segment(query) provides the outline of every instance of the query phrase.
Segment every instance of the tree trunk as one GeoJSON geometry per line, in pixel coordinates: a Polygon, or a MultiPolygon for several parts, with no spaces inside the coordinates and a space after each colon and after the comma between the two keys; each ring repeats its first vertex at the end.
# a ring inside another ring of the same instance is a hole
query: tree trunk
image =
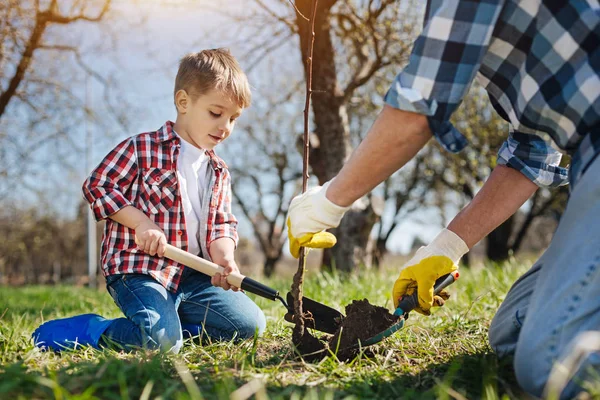
{"type": "Polygon", "coordinates": [[[384,258],[387,253],[386,242],[388,240],[377,237],[375,240],[374,252],[372,257],[373,259],[373,266],[379,269],[383,262],[384,258]]]}
{"type": "MultiPolygon", "coordinates": [[[[318,157],[310,158],[311,169],[318,179],[319,183],[323,184],[334,177],[340,171],[351,152],[351,146],[347,111],[343,99],[343,94],[337,79],[335,60],[335,51],[331,36],[330,11],[336,0],[319,0],[315,23],[315,37],[313,54],[312,97],[312,107],[316,133],[319,139],[318,157]]],[[[373,225],[363,225],[374,219],[370,216],[373,212],[370,205],[364,210],[348,212],[338,228],[333,231],[339,241],[335,248],[324,250],[323,264],[345,271],[353,271],[358,264],[366,262],[366,247],[368,236],[373,225]]],[[[301,16],[297,16],[297,24],[299,31],[302,60],[307,58],[307,42],[310,38],[307,21],[301,16]]],[[[306,17],[310,14],[311,0],[297,0],[295,3],[299,11],[306,17]]]]}
{"type": "Polygon", "coordinates": [[[471,259],[470,252],[467,252],[461,259],[460,264],[464,265],[463,266],[463,267],[470,268],[471,264],[471,259]]]}
{"type": "Polygon", "coordinates": [[[358,265],[369,265],[371,260],[371,254],[367,250],[367,245],[372,227],[375,223],[377,216],[370,204],[363,210],[349,210],[338,228],[332,231],[336,236],[338,240],[336,246],[330,250],[330,258],[327,258],[327,251],[325,251],[324,258],[324,266],[329,267],[335,266],[336,270],[347,272],[353,271],[358,265]],[[327,264],[325,260],[331,260],[327,264]]]}
{"type": "Polygon", "coordinates": [[[266,277],[271,277],[273,274],[275,270],[276,264],[279,258],[279,257],[275,258],[273,257],[267,256],[265,260],[264,265],[263,272],[266,277]]]}
{"type": "Polygon", "coordinates": [[[487,236],[487,241],[486,256],[490,261],[499,262],[507,260],[510,255],[510,246],[509,241],[512,233],[514,222],[514,215],[513,215],[493,231],[487,236]]]}

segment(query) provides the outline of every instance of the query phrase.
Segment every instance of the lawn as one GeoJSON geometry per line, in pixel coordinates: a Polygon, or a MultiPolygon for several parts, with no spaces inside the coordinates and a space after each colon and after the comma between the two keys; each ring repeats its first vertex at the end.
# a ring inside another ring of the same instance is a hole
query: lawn
{"type": "MultiPolygon", "coordinates": [[[[333,355],[313,365],[296,358],[291,345],[291,325],[282,318],[286,310],[280,304],[252,296],[266,313],[268,326],[264,337],[239,343],[216,343],[201,345],[190,341],[177,356],[141,351],[128,354],[109,350],[99,351],[89,348],[58,355],[36,349],[30,338],[31,332],[43,321],[82,313],[95,312],[107,317],[119,317],[120,313],[107,292],[66,286],[46,287],[0,288],[0,398],[23,398],[90,399],[94,398],[135,399],[173,398],[178,399],[268,399],[379,399],[392,398],[487,399],[524,398],[516,386],[509,363],[499,362],[487,344],[487,330],[495,312],[512,283],[529,266],[524,263],[512,263],[473,270],[461,269],[461,279],[449,289],[453,296],[446,305],[427,318],[413,312],[405,328],[371,349],[375,355],[361,354],[351,362],[341,363],[333,355]]],[[[342,310],[353,299],[368,298],[371,303],[391,308],[390,293],[395,273],[391,266],[383,270],[362,270],[348,277],[333,273],[307,273],[305,295],[342,310]]],[[[280,278],[266,282],[286,293],[291,282],[280,278]]]]}

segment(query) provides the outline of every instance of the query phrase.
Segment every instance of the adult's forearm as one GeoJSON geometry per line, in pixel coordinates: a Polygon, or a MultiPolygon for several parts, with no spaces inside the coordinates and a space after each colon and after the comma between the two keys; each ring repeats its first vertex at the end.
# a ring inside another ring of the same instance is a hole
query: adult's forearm
{"type": "Polygon", "coordinates": [[[499,164],[494,170],[482,188],[475,197],[449,224],[448,229],[454,232],[463,239],[470,249],[478,242],[515,213],[539,187],[517,170],[499,164]]]}
{"type": "Polygon", "coordinates": [[[131,229],[135,229],[141,223],[147,221],[151,221],[143,212],[136,208],[132,206],[126,206],[120,210],[110,216],[111,219],[131,229]]]}
{"type": "Polygon", "coordinates": [[[412,159],[417,152],[423,147],[432,136],[425,116],[419,114],[398,110],[386,105],[370,129],[367,135],[329,187],[326,195],[329,200],[340,206],[348,206],[371,190],[412,159]]]}

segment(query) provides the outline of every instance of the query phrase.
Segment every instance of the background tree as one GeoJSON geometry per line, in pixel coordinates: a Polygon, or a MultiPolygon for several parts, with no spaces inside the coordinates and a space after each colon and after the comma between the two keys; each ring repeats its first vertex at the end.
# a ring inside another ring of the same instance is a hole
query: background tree
{"type": "Polygon", "coordinates": [[[86,245],[85,224],[88,207],[82,202],[75,217],[69,218],[34,207],[29,209],[9,208],[2,208],[0,212],[0,235],[3,239],[0,243],[0,283],[10,284],[29,283],[58,283],[68,281],[73,277],[82,276],[86,274],[86,245]]]}
{"type": "Polygon", "coordinates": [[[85,131],[92,125],[98,127],[125,126],[128,101],[112,94],[113,85],[110,75],[95,65],[88,55],[98,54],[110,46],[112,38],[110,29],[105,29],[98,43],[91,40],[83,41],[83,36],[93,36],[90,27],[100,27],[112,10],[111,0],[73,1],[6,0],[0,3],[0,122],[0,176],[4,177],[0,185],[0,200],[12,194],[16,185],[41,198],[53,187],[60,194],[65,184],[65,174],[53,174],[59,169],[73,171],[74,166],[80,166],[85,150],[85,131]],[[91,104],[87,91],[96,88],[103,90],[103,104],[91,104]],[[105,111],[101,119],[98,115],[101,107],[105,111]],[[52,180],[59,175],[61,179],[52,180]]]}
{"type": "Polygon", "coordinates": [[[242,124],[236,128],[236,139],[227,144],[226,156],[233,178],[233,193],[236,204],[251,225],[253,235],[264,257],[263,268],[265,275],[269,276],[273,274],[277,263],[282,257],[284,244],[287,239],[285,221],[287,210],[293,194],[297,192],[301,183],[302,161],[295,142],[289,138],[296,129],[297,113],[302,112],[295,109],[286,109],[288,98],[297,92],[295,88],[287,88],[289,94],[282,95],[277,92],[266,94],[254,101],[249,117],[262,123],[242,124]]]}
{"type": "MultiPolygon", "coordinates": [[[[401,65],[408,54],[410,38],[414,33],[417,20],[410,17],[417,14],[415,6],[411,2],[383,1],[347,1],[323,0],[318,3],[316,15],[313,66],[313,103],[312,108],[316,137],[319,143],[311,146],[310,161],[312,172],[321,185],[336,175],[350,154],[352,147],[349,124],[348,105],[359,89],[372,79],[383,76],[387,67],[401,65]],[[404,18],[398,19],[401,11],[404,18]]],[[[353,270],[355,266],[366,261],[366,244],[373,226],[378,218],[371,204],[367,201],[362,203],[363,208],[350,210],[338,229],[334,231],[338,239],[338,245],[325,252],[324,263],[342,270],[353,270]]],[[[293,10],[289,2],[282,0],[266,3],[260,0],[255,0],[255,9],[246,20],[250,26],[259,25],[263,31],[267,20],[276,38],[297,35],[297,50],[302,66],[307,56],[308,27],[305,20],[310,11],[311,2],[307,0],[295,0],[293,10]]],[[[251,48],[273,50],[279,42],[268,35],[248,36],[255,44],[251,48]]]]}
{"type": "MultiPolygon", "coordinates": [[[[472,199],[488,177],[496,164],[498,151],[508,135],[508,124],[493,109],[483,89],[476,84],[452,118],[458,129],[465,135],[469,142],[468,146],[457,155],[444,151],[437,143],[433,144],[437,150],[432,157],[427,157],[427,161],[437,183],[435,187],[445,204],[452,202],[458,194],[458,201],[454,200],[460,208],[472,199]]],[[[566,188],[559,189],[539,189],[527,203],[526,211],[521,211],[515,214],[493,231],[486,238],[486,258],[492,261],[503,261],[519,250],[528,231],[537,218],[547,216],[560,214],[566,203],[566,188]]],[[[565,157],[563,165],[569,160],[565,157]]]]}
{"type": "MultiPolygon", "coordinates": [[[[66,1],[8,0],[0,4],[0,96],[5,103],[0,114],[0,228],[11,244],[0,248],[0,271],[23,271],[31,280],[47,280],[50,275],[65,277],[85,271],[84,246],[79,241],[85,233],[70,223],[85,225],[78,204],[83,168],[86,126],[103,132],[94,142],[96,147],[133,133],[128,115],[142,121],[140,107],[151,113],[153,109],[145,100],[138,108],[119,81],[118,70],[126,70],[126,60],[136,57],[135,74],[161,73],[171,84],[179,55],[205,46],[230,46],[249,75],[253,88],[253,107],[244,114],[234,136],[220,150],[233,172],[236,215],[245,216],[264,259],[265,273],[271,273],[282,256],[285,239],[284,220],[290,198],[299,191],[297,182],[302,164],[300,157],[304,87],[303,16],[311,1],[255,0],[235,9],[218,10],[234,20],[227,35],[202,32],[197,42],[181,44],[172,57],[156,57],[158,44],[147,16],[165,9],[145,3],[112,3],[108,0],[66,1]],[[50,249],[48,239],[63,235],[80,247],[70,248],[67,242],[60,244],[63,256],[50,249]],[[88,102],[86,86],[101,94],[100,102],[88,102]],[[136,54],[123,58],[116,50],[120,45],[125,52],[136,54]],[[51,235],[42,235],[38,229],[42,225],[51,235]],[[32,272],[46,271],[42,277],[32,272]],[[62,232],[77,232],[76,237],[62,232]]],[[[421,26],[422,4],[410,1],[322,0],[317,15],[314,69],[311,150],[312,185],[326,182],[335,174],[366,133],[383,104],[385,91],[406,62],[412,41],[421,26]]],[[[371,260],[379,263],[404,222],[418,214],[426,225],[443,224],[477,192],[495,164],[497,148],[506,136],[506,125],[494,114],[480,89],[475,88],[453,119],[472,144],[459,155],[444,153],[433,139],[410,163],[356,204],[336,233],[340,244],[325,256],[326,262],[346,271],[371,260]],[[432,209],[439,213],[430,219],[432,209]]],[[[533,236],[547,239],[562,211],[567,189],[556,191],[539,190],[517,216],[487,238],[489,258],[503,258],[530,243],[533,236]],[[543,226],[532,235],[527,234],[536,226],[543,226]]],[[[199,12],[207,7],[191,1],[177,6],[181,13],[199,12]]],[[[145,99],[166,96],[165,92],[151,93],[158,85],[147,85],[139,92],[145,99]]]]}
{"type": "Polygon", "coordinates": [[[415,159],[393,175],[383,183],[383,200],[387,207],[386,212],[380,211],[381,217],[376,228],[376,233],[373,246],[373,265],[379,267],[388,251],[387,245],[393,233],[415,212],[431,206],[427,201],[429,190],[435,183],[428,171],[425,161],[431,152],[431,147],[428,146],[417,155],[415,159]]]}

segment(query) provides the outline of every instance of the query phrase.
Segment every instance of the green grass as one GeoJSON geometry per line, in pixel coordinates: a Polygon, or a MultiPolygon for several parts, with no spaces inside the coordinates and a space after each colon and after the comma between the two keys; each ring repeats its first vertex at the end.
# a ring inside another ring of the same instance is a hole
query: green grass
{"type": "MultiPolygon", "coordinates": [[[[413,313],[404,329],[373,348],[374,357],[360,356],[351,362],[341,363],[331,356],[316,364],[309,364],[295,358],[291,344],[291,326],[283,318],[285,311],[281,304],[252,296],[267,314],[268,327],[264,337],[239,343],[187,344],[177,356],[142,351],[126,354],[109,350],[99,351],[90,348],[58,355],[36,349],[30,338],[32,331],[43,321],[83,313],[94,312],[110,318],[121,315],[107,292],[71,287],[50,287],[0,288],[0,398],[113,399],[152,399],[156,398],[193,399],[246,399],[252,395],[257,399],[383,399],[387,398],[492,399],[523,398],[512,377],[510,365],[500,364],[487,344],[487,329],[494,314],[513,281],[528,268],[525,264],[508,263],[500,267],[490,267],[473,271],[462,269],[460,282],[450,288],[452,297],[445,307],[438,310],[429,318],[413,313]]],[[[391,307],[389,293],[396,274],[392,268],[382,271],[362,270],[348,278],[337,274],[307,274],[305,295],[342,310],[353,299],[368,298],[371,303],[391,307]]],[[[283,279],[274,279],[267,282],[285,293],[291,282],[283,279]]]]}

